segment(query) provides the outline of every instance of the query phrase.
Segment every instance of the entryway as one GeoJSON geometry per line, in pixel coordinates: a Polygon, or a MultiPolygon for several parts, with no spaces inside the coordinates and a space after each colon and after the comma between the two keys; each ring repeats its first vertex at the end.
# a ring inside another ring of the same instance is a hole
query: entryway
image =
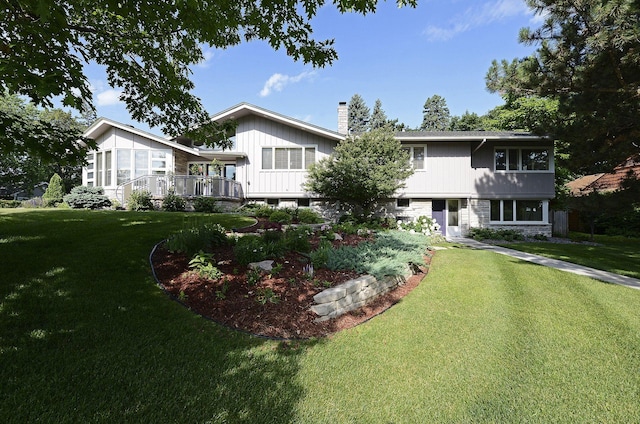
{"type": "Polygon", "coordinates": [[[432,199],[432,218],[440,225],[443,236],[456,237],[461,235],[459,219],[460,201],[459,199],[432,199]]]}

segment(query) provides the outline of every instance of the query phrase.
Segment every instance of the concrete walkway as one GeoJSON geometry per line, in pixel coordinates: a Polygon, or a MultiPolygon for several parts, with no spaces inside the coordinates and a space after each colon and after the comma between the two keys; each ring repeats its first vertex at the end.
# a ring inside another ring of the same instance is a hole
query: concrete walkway
{"type": "Polygon", "coordinates": [[[479,250],[487,250],[537,264],[588,277],[605,282],[621,285],[636,289],[640,289],[640,280],[638,279],[588,267],[519,251],[476,241],[468,238],[457,237],[448,239],[446,241],[463,244],[479,250]]]}

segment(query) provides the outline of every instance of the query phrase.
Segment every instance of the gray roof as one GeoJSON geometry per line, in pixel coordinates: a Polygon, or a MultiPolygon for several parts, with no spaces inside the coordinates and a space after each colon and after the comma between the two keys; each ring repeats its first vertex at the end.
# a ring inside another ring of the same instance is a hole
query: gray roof
{"type": "Polygon", "coordinates": [[[499,131],[402,131],[394,133],[397,139],[404,140],[430,140],[453,141],[466,141],[475,140],[479,141],[486,140],[534,140],[547,139],[547,136],[536,135],[529,132],[499,131]]]}

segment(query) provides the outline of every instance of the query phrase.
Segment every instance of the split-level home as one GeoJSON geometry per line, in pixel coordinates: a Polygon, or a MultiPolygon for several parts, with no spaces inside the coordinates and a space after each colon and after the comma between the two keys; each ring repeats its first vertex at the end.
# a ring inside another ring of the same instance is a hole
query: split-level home
{"type": "MultiPolygon", "coordinates": [[[[83,171],[83,185],[104,187],[105,194],[124,203],[133,190],[147,190],[159,199],[170,190],[181,196],[214,196],[227,205],[256,202],[289,207],[312,207],[325,212],[329,210],[327,201],[303,190],[302,186],[309,166],[329,156],[337,144],[347,138],[347,103],[342,101],[338,106],[338,131],[330,130],[253,105],[242,103],[214,115],[212,119],[218,122],[234,120],[237,124],[232,147],[226,150],[196,146],[187,137],[165,138],[102,117],[86,130],[85,136],[96,141],[98,148],[88,154],[88,164],[83,171]]],[[[394,199],[389,199],[384,211],[403,220],[423,215],[435,218],[445,236],[463,235],[472,227],[511,228],[530,234],[552,235],[549,220],[549,202],[554,196],[554,160],[552,140],[526,133],[477,131],[469,132],[418,132],[397,132],[396,137],[408,151],[415,171],[394,199]]]]}

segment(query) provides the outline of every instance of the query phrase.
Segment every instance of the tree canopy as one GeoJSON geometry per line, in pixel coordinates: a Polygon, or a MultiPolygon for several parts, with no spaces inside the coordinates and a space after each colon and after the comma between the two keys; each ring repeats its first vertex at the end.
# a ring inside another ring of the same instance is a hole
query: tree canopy
{"type": "Polygon", "coordinates": [[[521,43],[539,46],[532,56],[511,61],[494,61],[487,74],[487,86],[490,91],[503,93],[509,100],[533,95],[558,101],[558,118],[548,130],[567,143],[573,169],[578,172],[588,173],[609,170],[622,161],[640,150],[640,38],[640,4],[633,0],[586,0],[582,1],[562,0],[551,2],[544,0],[527,0],[527,4],[546,20],[538,29],[524,28],[520,34],[521,43]]]}
{"type": "MultiPolygon", "coordinates": [[[[219,142],[221,129],[210,120],[199,99],[192,93],[191,66],[203,61],[203,47],[224,48],[253,40],[265,40],[273,49],[282,49],[295,60],[321,67],[333,63],[338,56],[332,39],[314,40],[311,21],[325,0],[275,0],[271,1],[239,0],[228,2],[209,0],[148,0],[132,1],[110,0],[14,0],[0,2],[0,41],[0,91],[27,96],[38,106],[52,107],[55,99],[79,111],[93,108],[92,94],[83,68],[89,61],[105,66],[109,84],[122,90],[121,98],[133,118],[161,128],[168,135],[184,134],[213,143],[219,142]]],[[[378,0],[334,0],[335,7],[341,12],[355,12],[363,14],[375,12],[378,0]]],[[[396,0],[399,6],[415,6],[418,0],[396,0]]],[[[0,124],[9,124],[14,117],[4,114],[0,116],[0,124]]]]}
{"type": "Polygon", "coordinates": [[[303,186],[305,190],[339,202],[350,207],[353,214],[357,216],[369,216],[378,202],[391,197],[396,191],[404,186],[404,182],[413,172],[407,151],[402,149],[401,143],[396,139],[390,128],[385,127],[364,133],[355,137],[350,137],[339,143],[331,155],[311,166],[307,179],[303,186]]]}

